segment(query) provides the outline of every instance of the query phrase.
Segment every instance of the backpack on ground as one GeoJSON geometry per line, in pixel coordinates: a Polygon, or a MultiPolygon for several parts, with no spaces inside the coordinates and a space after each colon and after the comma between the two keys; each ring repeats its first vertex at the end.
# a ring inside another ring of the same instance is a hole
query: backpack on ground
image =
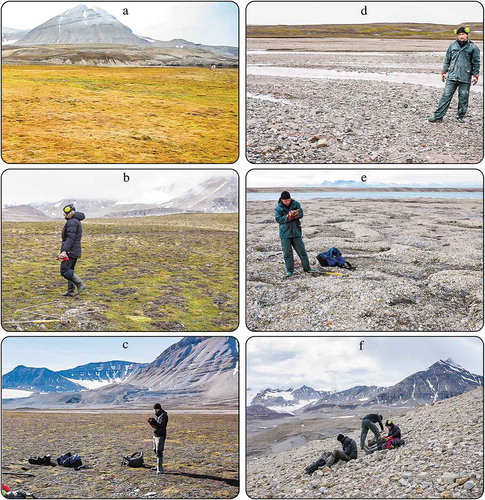
{"type": "Polygon", "coordinates": [[[350,269],[352,268],[351,264],[345,260],[342,254],[338,248],[332,246],[328,251],[320,253],[316,257],[321,266],[326,267],[338,267],[350,269]]]}
{"type": "Polygon", "coordinates": [[[72,455],[69,451],[68,453],[61,455],[57,460],[58,465],[71,468],[75,468],[79,467],[83,465],[81,457],[78,455],[72,455]]]}
{"type": "Polygon", "coordinates": [[[136,452],[131,455],[124,456],[122,460],[122,465],[125,465],[130,467],[139,468],[144,466],[143,452],[141,450],[140,452],[136,452]]]}
{"type": "Polygon", "coordinates": [[[50,455],[46,455],[42,457],[34,455],[32,455],[28,460],[29,463],[33,465],[45,465],[56,466],[57,464],[51,460],[51,456],[50,455]]]}

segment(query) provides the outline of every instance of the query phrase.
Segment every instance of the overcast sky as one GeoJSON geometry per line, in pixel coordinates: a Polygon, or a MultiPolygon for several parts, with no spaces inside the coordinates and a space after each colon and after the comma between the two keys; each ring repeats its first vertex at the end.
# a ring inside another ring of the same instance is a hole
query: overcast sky
{"type": "Polygon", "coordinates": [[[236,178],[237,174],[232,170],[219,169],[215,170],[187,170],[183,169],[171,170],[146,170],[142,169],[108,170],[82,170],[75,168],[68,169],[38,170],[8,170],[3,173],[2,180],[2,200],[3,206],[56,201],[63,199],[96,199],[113,200],[123,203],[163,203],[186,192],[212,177],[217,176],[236,178]],[[124,182],[123,172],[127,174],[130,178],[129,182],[124,182]]]}
{"type": "Polygon", "coordinates": [[[455,187],[475,185],[483,188],[483,177],[480,171],[475,169],[433,170],[426,169],[414,170],[393,170],[387,169],[365,170],[348,170],[344,169],[334,170],[283,169],[279,170],[251,170],[247,176],[247,187],[271,187],[317,185],[325,181],[348,180],[359,182],[364,186],[374,183],[386,183],[408,185],[419,185],[428,186],[432,184],[440,184],[455,187]],[[361,179],[364,174],[367,178],[365,183],[361,179]]]}
{"type": "Polygon", "coordinates": [[[30,367],[45,367],[55,371],[74,367],[92,362],[96,362],[118,360],[136,362],[152,362],[167,348],[181,339],[183,337],[140,337],[135,337],[9,337],[3,340],[2,347],[2,374],[7,373],[20,364],[30,367]],[[128,349],[123,348],[123,342],[128,342],[128,349]]]}
{"type": "Polygon", "coordinates": [[[267,24],[352,24],[390,22],[411,22],[459,25],[468,22],[483,22],[483,8],[478,2],[464,2],[460,1],[450,2],[344,2],[253,2],[248,5],[247,14],[247,24],[267,24]],[[367,4],[367,15],[362,15],[361,10],[367,4]]]}
{"type": "Polygon", "coordinates": [[[342,390],[358,385],[371,385],[392,386],[411,374],[427,368],[440,359],[445,360],[450,357],[458,364],[472,373],[483,375],[483,344],[478,337],[300,337],[251,337],[247,343],[247,386],[252,393],[265,388],[278,388],[282,389],[295,388],[306,385],[318,390],[342,390]],[[364,339],[363,350],[359,351],[359,343],[364,339]]]}
{"type": "Polygon", "coordinates": [[[135,34],[165,41],[177,38],[182,38],[192,42],[213,45],[225,45],[238,46],[238,6],[232,2],[191,2],[187,1],[171,2],[78,2],[21,2],[7,1],[2,8],[2,26],[20,29],[31,29],[77,5],[98,6],[114,16],[122,23],[130,28],[135,34]],[[129,15],[123,15],[124,8],[128,9],[129,15]]]}

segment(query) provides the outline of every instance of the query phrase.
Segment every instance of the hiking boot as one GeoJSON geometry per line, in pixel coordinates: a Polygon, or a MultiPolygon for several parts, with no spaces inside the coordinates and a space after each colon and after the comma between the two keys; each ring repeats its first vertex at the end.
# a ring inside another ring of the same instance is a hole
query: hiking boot
{"type": "Polygon", "coordinates": [[[66,293],[60,295],[67,297],[72,296],[75,294],[76,286],[74,282],[70,280],[68,280],[68,289],[66,293]]]}
{"type": "Polygon", "coordinates": [[[72,295],[73,296],[75,296],[81,293],[86,287],[86,286],[82,280],[75,274],[74,273],[71,279],[77,288],[77,292],[76,290],[72,295]]]}
{"type": "Polygon", "coordinates": [[[444,120],[441,118],[436,118],[433,116],[428,118],[428,122],[433,123],[437,122],[441,122],[444,120]]]}
{"type": "Polygon", "coordinates": [[[465,121],[464,117],[457,117],[457,121],[460,123],[465,123],[465,121]]]}
{"type": "Polygon", "coordinates": [[[286,277],[291,277],[293,275],[293,271],[287,271],[286,273],[286,277]]]}
{"type": "Polygon", "coordinates": [[[157,457],[157,466],[156,473],[157,475],[162,474],[163,474],[163,460],[161,457],[157,457]]]}
{"type": "Polygon", "coordinates": [[[304,272],[309,272],[311,273],[316,272],[318,271],[314,268],[311,268],[311,267],[306,271],[304,272]]]}

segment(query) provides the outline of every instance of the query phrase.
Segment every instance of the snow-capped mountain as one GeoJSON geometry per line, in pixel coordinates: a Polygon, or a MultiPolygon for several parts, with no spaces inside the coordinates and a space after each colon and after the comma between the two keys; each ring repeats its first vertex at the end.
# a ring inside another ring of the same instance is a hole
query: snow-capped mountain
{"type": "Polygon", "coordinates": [[[421,404],[429,404],[436,401],[450,398],[481,386],[483,386],[483,377],[471,373],[457,364],[450,358],[445,361],[441,360],[435,363],[425,370],[411,375],[392,387],[389,388],[365,403],[367,406],[378,404],[415,406],[421,404]]]}
{"type": "Polygon", "coordinates": [[[291,412],[297,410],[301,412],[312,412],[331,407],[369,407],[378,405],[391,406],[403,406],[408,407],[431,403],[458,395],[473,389],[483,386],[483,376],[473,374],[457,364],[450,358],[445,361],[440,360],[425,370],[413,374],[391,387],[371,386],[357,386],[341,391],[316,391],[305,386],[297,390],[266,389],[258,393],[251,401],[251,405],[261,405],[279,412],[291,412]],[[311,400],[305,402],[305,397],[311,400]],[[319,393],[321,397],[315,398],[319,393]]]}
{"type": "Polygon", "coordinates": [[[136,370],[127,378],[126,383],[154,391],[188,391],[196,393],[202,393],[215,398],[236,398],[238,391],[237,385],[238,375],[238,350],[236,338],[231,337],[186,337],[168,348],[150,364],[136,370]]]}
{"type": "Polygon", "coordinates": [[[196,188],[191,189],[182,195],[161,205],[161,207],[173,209],[182,209],[186,211],[217,212],[238,212],[238,190],[237,179],[233,176],[229,178],[214,176],[196,188]]]}
{"type": "Polygon", "coordinates": [[[382,392],[387,389],[386,387],[374,386],[357,386],[341,391],[328,393],[317,401],[313,402],[303,409],[304,412],[313,411],[330,406],[341,405],[339,406],[348,405],[359,405],[363,404],[382,392]]]}
{"type": "Polygon", "coordinates": [[[17,365],[13,370],[2,376],[2,389],[10,389],[27,391],[48,393],[55,392],[70,392],[84,390],[83,386],[75,382],[71,381],[59,374],[46,368],[37,368],[27,367],[23,365],[17,365]]]}
{"type": "Polygon", "coordinates": [[[66,199],[61,199],[51,202],[49,202],[32,204],[35,208],[52,218],[58,219],[62,219],[63,216],[62,211],[63,207],[69,204],[74,204],[74,205],[78,211],[85,212],[89,218],[102,217],[117,203],[113,200],[66,199]]]}
{"type": "Polygon", "coordinates": [[[275,411],[290,413],[295,411],[318,400],[328,394],[327,392],[318,391],[308,386],[303,386],[296,389],[291,388],[287,390],[269,388],[259,392],[252,400],[250,405],[254,406],[260,405],[275,411]]]}
{"type": "Polygon", "coordinates": [[[27,30],[18,29],[2,26],[2,45],[14,44],[23,36],[29,31],[27,30]]]}
{"type": "Polygon", "coordinates": [[[80,4],[52,18],[29,31],[18,40],[15,44],[24,46],[54,44],[90,44],[95,43],[106,44],[150,45],[148,41],[133,34],[132,30],[123,24],[115,17],[99,7],[90,7],[80,4]]]}
{"type": "Polygon", "coordinates": [[[141,368],[147,365],[125,361],[114,360],[112,361],[87,364],[56,372],[70,380],[90,389],[101,387],[108,384],[123,382],[135,369],[141,368]]]}

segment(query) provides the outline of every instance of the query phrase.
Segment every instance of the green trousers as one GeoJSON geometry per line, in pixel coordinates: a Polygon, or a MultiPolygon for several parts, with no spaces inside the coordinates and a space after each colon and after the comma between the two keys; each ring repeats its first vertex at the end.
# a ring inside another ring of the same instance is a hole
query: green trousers
{"type": "Polygon", "coordinates": [[[294,272],[294,266],[293,247],[300,258],[304,271],[310,272],[310,265],[307,253],[303,242],[301,237],[295,237],[293,238],[281,238],[281,241],[286,270],[288,272],[294,272]]]}
{"type": "Polygon", "coordinates": [[[458,88],[458,104],[457,117],[463,118],[466,114],[468,106],[470,87],[470,83],[465,83],[451,80],[447,80],[442,96],[439,102],[438,107],[434,114],[435,119],[442,119],[446,113],[451,103],[454,93],[458,88]]]}
{"type": "Polygon", "coordinates": [[[363,449],[365,444],[365,440],[368,432],[370,430],[372,431],[377,441],[380,437],[379,431],[376,425],[369,419],[363,419],[362,421],[361,432],[360,444],[360,448],[363,449]]]}

